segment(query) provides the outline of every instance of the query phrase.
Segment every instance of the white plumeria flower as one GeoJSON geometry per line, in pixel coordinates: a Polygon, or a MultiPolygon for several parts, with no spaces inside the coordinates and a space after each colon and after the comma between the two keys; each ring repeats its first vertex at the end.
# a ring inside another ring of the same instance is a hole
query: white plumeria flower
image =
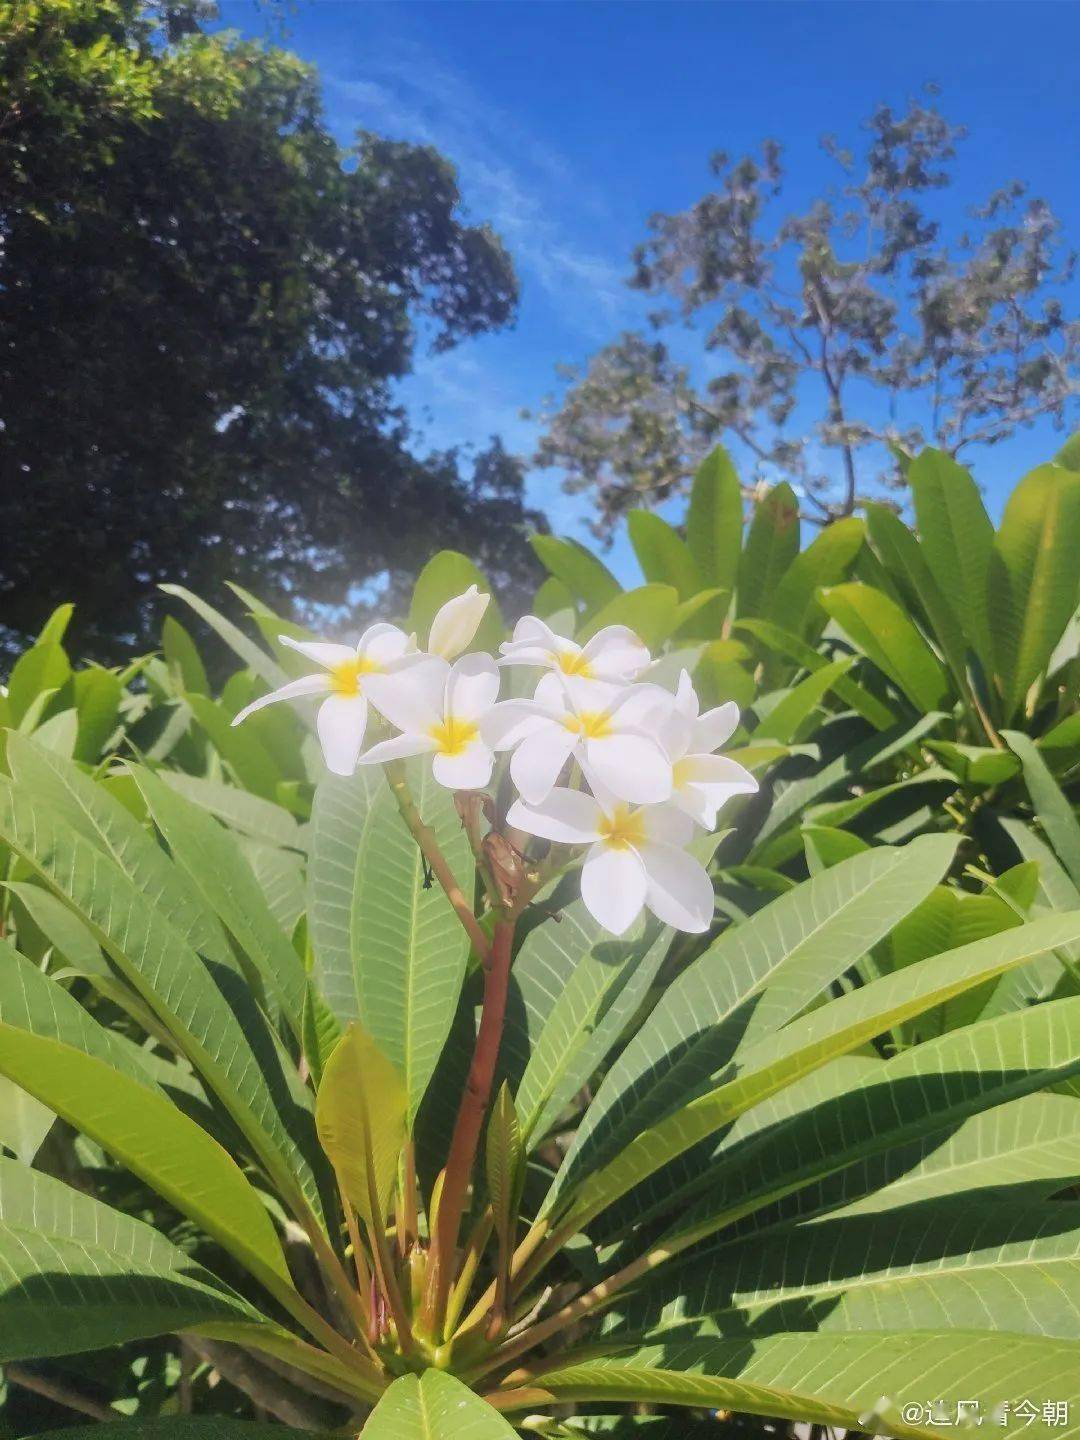
{"type": "Polygon", "coordinates": [[[594,777],[621,800],[640,804],[666,801],[672,793],[672,764],[657,737],[663,716],[673,703],[673,697],[655,685],[618,686],[577,676],[549,674],[541,678],[533,700],[507,700],[494,707],[481,723],[483,736],[494,751],[512,750],[510,775],[526,803],[537,804],[545,799],[571,755],[576,757],[590,782],[594,777]]]}
{"type": "Polygon", "coordinates": [[[429,654],[439,656],[447,660],[453,660],[465,651],[475,636],[490,601],[490,595],[481,592],[474,583],[466,591],[444,604],[434,617],[430,630],[427,650],[429,654]]]}
{"type": "Polygon", "coordinates": [[[525,616],[516,624],[512,640],[501,644],[502,664],[540,666],[563,674],[616,682],[631,681],[650,661],[649,652],[638,636],[625,625],[613,625],[602,628],[583,646],[554,633],[543,621],[533,616],[525,616]]]}
{"type": "Polygon", "coordinates": [[[331,642],[305,642],[280,634],[278,640],[323,667],[322,671],[292,681],[248,705],[235,716],[231,724],[238,725],[251,714],[271,704],[304,696],[323,694],[327,696],[317,712],[316,725],[326,764],[337,775],[353,774],[366,730],[369,709],[366,694],[371,676],[387,676],[416,662],[410,637],[393,624],[381,622],[368,627],[355,647],[331,642]]]}
{"type": "Polygon", "coordinates": [[[450,664],[440,657],[424,657],[400,676],[377,676],[368,681],[372,702],[403,733],[373,746],[360,760],[365,764],[429,753],[433,755],[433,773],[437,782],[449,789],[478,789],[489,783],[494,761],[493,752],[482,737],[480,723],[497,700],[501,679],[494,659],[484,654],[469,654],[450,664]]]}
{"type": "Polygon", "coordinates": [[[659,920],[680,930],[697,933],[706,930],[712,921],[714,904],[712,884],[703,866],[682,848],[694,832],[690,819],[668,805],[635,809],[607,795],[601,787],[598,799],[584,792],[554,788],[541,805],[531,806],[517,800],[507,814],[508,824],[538,837],[562,843],[588,846],[581,871],[581,893],[584,904],[602,927],[621,936],[645,905],[659,920]]]}
{"type": "Polygon", "coordinates": [[[732,701],[699,714],[699,700],[687,671],[683,669],[672,708],[662,724],[661,739],[673,767],[672,802],[707,830],[715,829],[718,810],[734,795],[756,793],[759,787],[753,775],[734,760],[713,753],[730,738],[739,723],[739,709],[732,701]]]}

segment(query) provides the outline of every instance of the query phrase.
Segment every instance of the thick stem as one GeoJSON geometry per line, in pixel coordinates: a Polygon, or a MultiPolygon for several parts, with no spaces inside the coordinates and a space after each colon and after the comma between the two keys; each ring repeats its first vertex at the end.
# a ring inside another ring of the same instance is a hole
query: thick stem
{"type": "Polygon", "coordinates": [[[471,901],[465,896],[439,846],[434,832],[423,820],[409,790],[404,763],[400,761],[390,761],[383,766],[385,775],[403,818],[432,871],[448,898],[478,954],[483,959],[487,956],[491,947],[484,931],[475,915],[471,901]]]}
{"type": "Polygon", "coordinates": [[[425,1301],[425,1326],[430,1336],[440,1335],[452,1276],[454,1256],[466,1194],[495,1074],[505,1015],[515,922],[504,917],[496,923],[491,947],[484,959],[484,988],[482,1014],[475,1047],[450,1146],[429,1260],[425,1301]]]}

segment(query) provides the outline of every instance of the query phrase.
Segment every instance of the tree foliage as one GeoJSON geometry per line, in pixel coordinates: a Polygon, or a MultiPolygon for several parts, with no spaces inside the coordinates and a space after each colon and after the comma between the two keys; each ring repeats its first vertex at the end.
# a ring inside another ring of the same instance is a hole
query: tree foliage
{"type": "Polygon", "coordinates": [[[785,209],[785,171],[780,146],[767,140],[757,156],[712,155],[713,190],[683,212],[653,215],[648,239],[634,251],[630,286],[659,302],[648,331],[626,332],[568,377],[571,383],[557,408],[549,410],[536,461],[565,468],[569,491],[588,491],[597,502],[596,533],[606,535],[624,510],[681,492],[701,457],[720,438],[739,442],[755,460],[759,477],[785,476],[798,485],[818,520],[847,515],[876,483],[902,484],[895,453],[935,444],[955,457],[976,443],[995,444],[1042,415],[1061,420],[1080,383],[1080,324],[1067,314],[1060,289],[1074,267],[1052,208],[1018,183],[1004,184],[974,211],[962,234],[945,232],[934,196],[952,181],[951,163],[963,131],[949,123],[932,104],[912,102],[902,114],[880,105],[868,120],[860,156],[829,136],[822,145],[837,167],[838,181],[801,210],[785,209]],[[705,352],[701,362],[686,363],[677,325],[693,328],[705,352]]]}
{"type": "Polygon", "coordinates": [[[150,16],[132,0],[20,0],[0,6],[0,389],[0,529],[17,538],[0,561],[0,617],[11,632],[33,634],[52,604],[74,597],[92,627],[81,638],[99,657],[146,635],[152,587],[165,578],[217,584],[225,574],[307,601],[348,604],[351,586],[389,570],[391,580],[420,566],[439,540],[476,552],[482,532],[496,576],[529,575],[528,557],[515,538],[524,521],[520,470],[496,444],[466,467],[453,452],[417,459],[393,383],[408,372],[421,339],[442,350],[511,319],[518,291],[509,258],[490,228],[462,221],[454,169],[437,151],[363,134],[344,152],[326,128],[316,73],[290,53],[150,16]]]}

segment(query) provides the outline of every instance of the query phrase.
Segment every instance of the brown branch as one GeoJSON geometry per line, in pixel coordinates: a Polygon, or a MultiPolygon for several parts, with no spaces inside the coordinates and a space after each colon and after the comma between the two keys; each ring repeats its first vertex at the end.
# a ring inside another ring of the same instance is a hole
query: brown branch
{"type": "Polygon", "coordinates": [[[325,1431],[331,1427],[326,1407],[257,1360],[241,1347],[228,1343],[190,1336],[185,1340],[193,1351],[217,1370],[220,1375],[283,1423],[300,1429],[325,1431]]]}
{"type": "Polygon", "coordinates": [[[425,1325],[429,1335],[435,1337],[442,1327],[453,1269],[454,1256],[466,1194],[494,1078],[505,1016],[514,931],[514,919],[502,918],[495,925],[493,941],[483,961],[484,981],[483,1005],[476,1043],[450,1146],[429,1258],[425,1299],[425,1325]]]}
{"type": "Polygon", "coordinates": [[[384,766],[385,776],[398,805],[401,815],[468,934],[474,948],[483,960],[490,950],[488,938],[474,913],[473,906],[460,887],[438,844],[434,831],[423,820],[409,790],[404,764],[400,761],[389,761],[384,766]]]}
{"type": "Polygon", "coordinates": [[[116,1410],[83,1394],[64,1382],[36,1374],[17,1364],[5,1363],[3,1370],[7,1381],[50,1400],[57,1404],[100,1421],[115,1421],[122,1418],[116,1410]]]}

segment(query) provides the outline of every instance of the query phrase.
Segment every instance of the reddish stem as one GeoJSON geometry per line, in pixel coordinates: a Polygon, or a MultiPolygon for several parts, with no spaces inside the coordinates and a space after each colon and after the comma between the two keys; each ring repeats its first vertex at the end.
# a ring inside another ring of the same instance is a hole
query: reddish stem
{"type": "Polygon", "coordinates": [[[428,1266],[425,1315],[427,1332],[434,1337],[441,1330],[452,1278],[453,1262],[468,1185],[493,1084],[505,1016],[514,931],[513,919],[501,919],[495,927],[490,950],[484,961],[484,991],[481,1017],[474,1052],[451,1141],[428,1266]]]}

